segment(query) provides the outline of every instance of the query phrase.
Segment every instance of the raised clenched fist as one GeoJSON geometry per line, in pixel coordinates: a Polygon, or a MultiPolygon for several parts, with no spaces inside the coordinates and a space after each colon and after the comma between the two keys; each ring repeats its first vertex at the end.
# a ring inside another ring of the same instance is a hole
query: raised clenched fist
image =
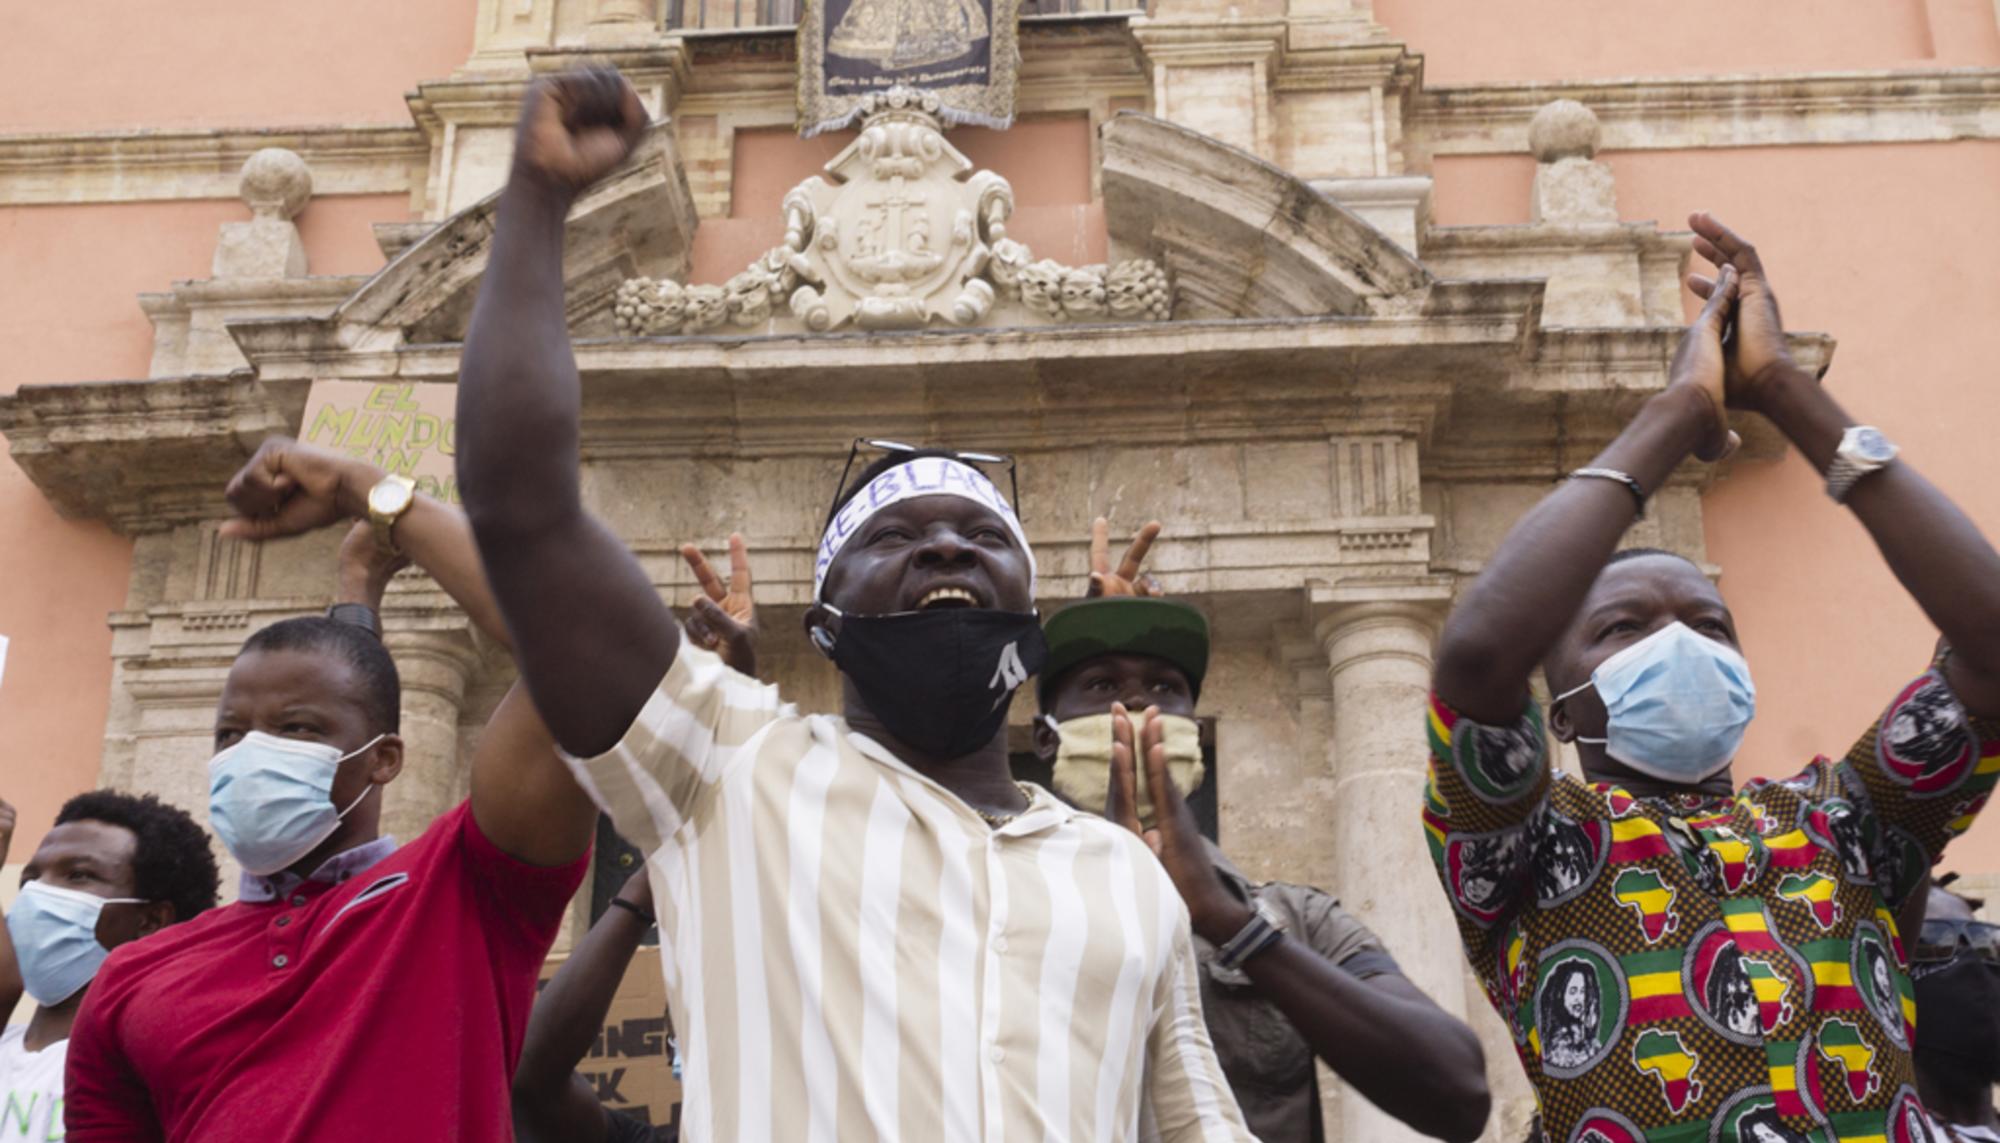
{"type": "Polygon", "coordinates": [[[580,192],[621,163],[630,154],[647,126],[648,116],[634,88],[613,68],[590,68],[538,79],[528,90],[517,130],[514,166],[516,178],[524,176],[569,193],[580,192]]]}

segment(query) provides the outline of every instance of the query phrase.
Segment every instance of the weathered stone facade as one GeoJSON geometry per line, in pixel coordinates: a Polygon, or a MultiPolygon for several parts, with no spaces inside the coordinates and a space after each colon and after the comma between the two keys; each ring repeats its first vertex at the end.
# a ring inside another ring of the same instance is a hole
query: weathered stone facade
{"type": "MultiPolygon", "coordinates": [[[[1517,514],[1612,436],[1637,403],[1660,388],[1679,328],[1688,236],[1619,221],[1596,116],[1579,102],[1501,112],[1423,98],[1421,58],[1374,27],[1363,0],[1268,19],[1165,12],[1024,29],[1023,111],[1088,114],[1111,267],[1150,262],[1172,288],[1169,312],[1041,311],[1004,287],[969,321],[948,316],[976,276],[958,275],[930,321],[812,321],[790,282],[747,321],[650,327],[619,311],[627,280],[687,282],[695,231],[729,199],[729,132],[790,121],[790,72],[782,33],[722,39],[662,30],[647,0],[518,5],[482,3],[477,48],[462,73],[420,87],[410,104],[427,151],[423,224],[381,228],[388,267],[368,278],[311,277],[291,222],[313,181],[292,152],[251,154],[242,183],[256,218],[220,235],[213,277],[141,299],[157,330],[151,379],[23,389],[0,404],[12,456],[63,513],[106,520],[138,544],[126,608],[113,617],[116,667],[101,782],[201,806],[214,700],[235,647],[261,623],[324,606],[335,536],[253,547],[217,536],[220,486],[266,433],[295,433],[313,380],[451,381],[484,260],[515,107],[530,75],[601,57],[622,65],[661,119],[633,163],[582,198],[570,221],[565,271],[584,396],[585,494],[677,603],[693,591],[677,547],[745,533],[757,573],[769,673],[806,707],[832,707],[835,678],[799,635],[817,529],[851,438],[881,436],[1006,451],[1019,457],[1023,516],[1040,557],[1045,610],[1083,592],[1089,520],[1167,522],[1155,569],[1166,588],[1209,613],[1219,641],[1204,706],[1218,721],[1222,842],[1247,870],[1336,889],[1440,1004],[1480,1024],[1503,1104],[1488,1138],[1518,1139],[1527,1113],[1511,1045],[1469,979],[1416,823],[1430,649],[1444,610],[1517,514]],[[1536,160],[1531,227],[1440,228],[1431,223],[1422,157],[1485,132],[1526,130],[1536,160]]],[[[415,763],[389,791],[387,828],[407,838],[466,792],[465,758],[512,671],[427,579],[408,573],[392,589],[383,616],[405,680],[405,731],[415,763]]],[[[1688,470],[1661,492],[1633,540],[1704,557],[1699,488],[1717,472],[1688,470]]],[[[1333,1094],[1341,1140],[1409,1138],[1360,1099],[1333,1094]]],[[[1746,427],[1748,457],[1775,455],[1774,440],[1746,427]]],[[[1823,363],[1832,342],[1806,337],[1796,352],[1823,363]]],[[[933,197],[971,185],[952,179],[922,188],[933,197]]]]}

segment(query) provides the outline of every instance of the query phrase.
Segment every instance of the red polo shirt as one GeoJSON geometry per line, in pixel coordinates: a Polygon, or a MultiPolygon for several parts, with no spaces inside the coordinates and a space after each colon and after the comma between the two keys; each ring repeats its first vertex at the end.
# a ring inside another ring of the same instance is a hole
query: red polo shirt
{"type": "Polygon", "coordinates": [[[503,853],[479,831],[464,803],[411,843],[340,883],[307,882],[273,902],[224,906],[114,951],[90,987],[71,1036],[65,1085],[68,1138],[72,1142],[161,1140],[215,1143],[324,1140],[330,1143],[511,1139],[510,1084],[541,965],[588,859],[553,868],[532,867],[503,853]]]}

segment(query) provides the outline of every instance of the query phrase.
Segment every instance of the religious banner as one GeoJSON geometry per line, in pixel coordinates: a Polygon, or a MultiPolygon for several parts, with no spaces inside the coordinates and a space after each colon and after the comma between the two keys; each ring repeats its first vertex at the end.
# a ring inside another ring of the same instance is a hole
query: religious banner
{"type": "Polygon", "coordinates": [[[898,87],[935,94],[940,104],[939,118],[946,124],[968,124],[1004,129],[1012,123],[1018,62],[1016,35],[1020,0],[805,0],[798,36],[799,79],[798,98],[802,134],[808,136],[853,125],[861,115],[863,98],[898,87]]]}
{"type": "Polygon", "coordinates": [[[370,462],[393,473],[413,478],[419,491],[441,501],[459,503],[455,477],[455,423],[456,385],[446,383],[368,382],[321,380],[311,386],[298,436],[301,441],[370,462]]]}

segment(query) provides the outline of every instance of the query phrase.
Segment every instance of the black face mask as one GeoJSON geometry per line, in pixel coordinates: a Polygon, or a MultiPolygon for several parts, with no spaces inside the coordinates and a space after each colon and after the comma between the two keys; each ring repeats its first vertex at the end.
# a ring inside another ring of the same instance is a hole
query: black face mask
{"type": "Polygon", "coordinates": [[[1938,967],[1919,966],[1913,984],[1918,1013],[1914,1052],[1919,1066],[1947,1076],[1963,1076],[1973,1084],[1984,1086],[2000,1080],[2000,968],[1973,956],[1960,956],[1938,967]]]}
{"type": "Polygon", "coordinates": [[[941,759],[961,757],[988,743],[1004,723],[1013,694],[1046,660],[1047,648],[1037,613],[955,608],[872,616],[849,616],[828,607],[840,620],[837,635],[815,627],[812,641],[852,681],[869,708],[896,739],[929,756],[941,759]]]}

